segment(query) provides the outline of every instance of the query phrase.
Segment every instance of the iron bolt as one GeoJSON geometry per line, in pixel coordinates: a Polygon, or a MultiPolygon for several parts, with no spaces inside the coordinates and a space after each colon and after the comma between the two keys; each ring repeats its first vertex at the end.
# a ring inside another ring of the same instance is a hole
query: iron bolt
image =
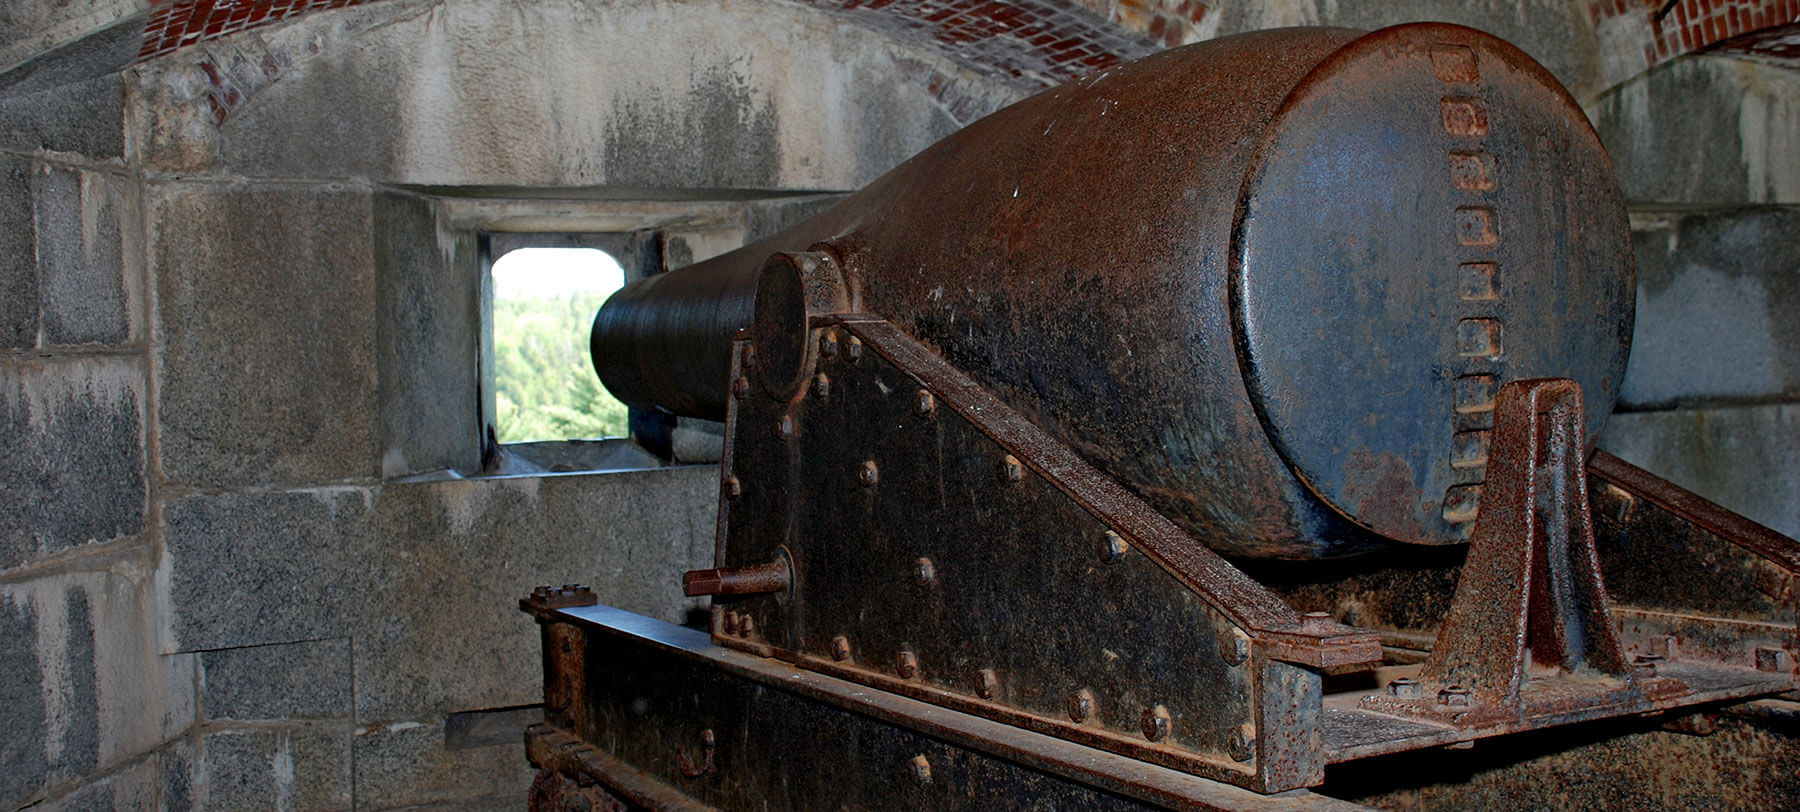
{"type": "Polygon", "coordinates": [[[751,637],[754,633],[756,624],[753,618],[746,613],[740,616],[738,627],[739,635],[746,638],[751,637]]]}
{"type": "Polygon", "coordinates": [[[737,398],[741,399],[747,395],[749,391],[749,381],[747,377],[739,376],[734,379],[732,386],[732,395],[737,398]]]}
{"type": "Polygon", "coordinates": [[[1653,677],[1657,675],[1658,664],[1665,659],[1662,655],[1654,654],[1638,654],[1634,659],[1633,669],[1638,675],[1646,677],[1653,677]]]}
{"type": "Polygon", "coordinates": [[[736,635],[738,627],[738,613],[735,611],[727,611],[723,613],[723,619],[722,624],[725,635],[736,635]]]}
{"type": "Polygon", "coordinates": [[[1233,760],[1239,762],[1249,762],[1254,754],[1256,739],[1255,726],[1248,724],[1241,724],[1234,729],[1227,743],[1228,753],[1233,760]]]}
{"type": "Polygon", "coordinates": [[[785,440],[794,438],[795,432],[795,425],[792,417],[788,415],[783,415],[779,420],[776,429],[777,434],[780,438],[785,440]]]}
{"type": "Polygon", "coordinates": [[[1327,630],[1336,623],[1330,612],[1307,612],[1302,615],[1302,626],[1314,631],[1327,630]]]}
{"type": "Polygon", "coordinates": [[[830,391],[830,382],[828,377],[823,373],[819,373],[814,378],[812,387],[814,395],[819,398],[828,398],[830,391]]]}
{"type": "Polygon", "coordinates": [[[922,586],[930,586],[935,580],[935,566],[929,557],[921,557],[914,562],[914,578],[922,586]]]}
{"type": "Polygon", "coordinates": [[[1248,659],[1250,652],[1250,639],[1242,630],[1233,628],[1230,638],[1221,641],[1221,656],[1230,667],[1240,665],[1248,659]]]}
{"type": "Polygon", "coordinates": [[[821,334],[820,345],[820,353],[826,358],[831,358],[837,355],[838,347],[838,342],[834,331],[828,331],[821,334]]]}
{"type": "Polygon", "coordinates": [[[996,671],[990,669],[981,669],[978,673],[978,686],[977,691],[979,696],[984,699],[991,699],[997,695],[999,687],[996,671]]]}
{"type": "Polygon", "coordinates": [[[751,368],[755,366],[757,362],[756,353],[753,345],[747,344],[744,349],[741,365],[745,368],[751,368]]]}
{"type": "Polygon", "coordinates": [[[1089,689],[1083,688],[1069,695],[1067,702],[1067,710],[1071,719],[1076,722],[1084,722],[1093,716],[1095,699],[1093,694],[1089,689]]]}
{"type": "Polygon", "coordinates": [[[1758,647],[1755,651],[1755,661],[1757,670],[1765,672],[1784,672],[1790,670],[1790,659],[1789,654],[1785,649],[1770,647],[1758,647]]]}
{"type": "Polygon", "coordinates": [[[920,783],[929,783],[931,780],[931,766],[925,755],[917,755],[911,760],[910,765],[912,775],[914,779],[920,783]]]}
{"type": "Polygon", "coordinates": [[[1006,482],[1015,483],[1022,481],[1024,474],[1023,466],[1017,458],[1009,454],[1003,458],[1003,475],[1006,482]]]}
{"type": "Polygon", "coordinates": [[[1148,741],[1157,742],[1167,737],[1171,731],[1172,723],[1172,716],[1166,707],[1162,705],[1155,705],[1144,710],[1140,719],[1141,732],[1148,741]]]}
{"type": "Polygon", "coordinates": [[[846,637],[841,635],[833,638],[830,645],[830,652],[833,659],[840,662],[848,660],[851,652],[849,642],[846,637]]]}
{"type": "Polygon", "coordinates": [[[724,481],[724,491],[726,496],[731,499],[738,499],[742,494],[742,484],[738,477],[734,475],[727,475],[724,481]]]}
{"type": "Polygon", "coordinates": [[[859,473],[859,480],[862,485],[871,487],[877,484],[879,477],[878,467],[873,460],[868,460],[863,463],[859,473]]]}
{"type": "Polygon", "coordinates": [[[1401,677],[1388,682],[1387,689],[1389,695],[1401,699],[1417,699],[1423,697],[1423,686],[1415,678],[1401,677]]]}
{"type": "Polygon", "coordinates": [[[1112,530],[1106,530],[1103,548],[1103,558],[1108,563],[1113,563],[1122,559],[1129,550],[1129,545],[1120,534],[1112,530]]]}
{"type": "Polygon", "coordinates": [[[1452,685],[1444,688],[1439,692],[1438,699],[1441,704],[1452,707],[1466,707],[1469,703],[1469,691],[1465,687],[1452,685]]]}
{"type": "Polygon", "coordinates": [[[917,676],[918,668],[917,655],[910,651],[901,651],[898,657],[897,666],[897,672],[902,679],[910,680],[917,676]]]}
{"type": "Polygon", "coordinates": [[[862,356],[863,345],[859,338],[851,336],[845,344],[845,354],[848,359],[853,362],[860,360],[862,356]]]}
{"type": "Polygon", "coordinates": [[[914,407],[917,414],[921,416],[928,416],[935,410],[935,398],[933,394],[926,390],[919,390],[916,394],[914,407]]]}

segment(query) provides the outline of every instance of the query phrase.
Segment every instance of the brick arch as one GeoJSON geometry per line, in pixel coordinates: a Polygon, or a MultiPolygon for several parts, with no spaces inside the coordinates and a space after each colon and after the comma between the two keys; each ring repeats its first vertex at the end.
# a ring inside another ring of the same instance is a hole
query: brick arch
{"type": "Polygon", "coordinates": [[[1800,68],[1800,0],[1583,0],[1601,43],[1605,85],[1616,86],[1649,68],[1690,53],[1709,52],[1785,61],[1800,68]]]}
{"type": "MultiPolygon", "coordinates": [[[[1023,89],[1033,90],[1058,84],[1165,47],[1205,39],[1208,7],[1197,0],[1083,0],[1080,6],[1050,0],[800,0],[807,5],[895,39],[926,46],[963,65],[996,76],[1010,77],[1023,89]]],[[[202,42],[319,11],[376,3],[381,0],[163,0],[146,19],[138,61],[162,56],[202,42]]]]}

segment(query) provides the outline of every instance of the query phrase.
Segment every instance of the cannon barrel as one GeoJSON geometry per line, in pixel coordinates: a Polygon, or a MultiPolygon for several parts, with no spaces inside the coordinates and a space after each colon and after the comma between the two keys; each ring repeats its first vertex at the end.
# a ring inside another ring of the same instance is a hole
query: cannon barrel
{"type": "Polygon", "coordinates": [[[738,251],[626,286],[599,311],[592,334],[593,364],[607,387],[630,405],[713,419],[724,416],[733,334],[750,324],[758,274],[771,253],[815,248],[836,257],[845,274],[850,308],[892,321],[1217,550],[1242,557],[1317,558],[1352,554],[1389,543],[1442,544],[1464,541],[1478,512],[1496,390],[1508,380],[1558,376],[1578,381],[1587,399],[1589,448],[1617,397],[1632,325],[1634,269],[1622,200],[1607,156],[1576,103],[1546,70],[1505,42],[1457,25],[1413,24],[1371,32],[1317,28],[1256,32],[1175,49],[1041,93],[965,127],[809,221],[738,251]]]}

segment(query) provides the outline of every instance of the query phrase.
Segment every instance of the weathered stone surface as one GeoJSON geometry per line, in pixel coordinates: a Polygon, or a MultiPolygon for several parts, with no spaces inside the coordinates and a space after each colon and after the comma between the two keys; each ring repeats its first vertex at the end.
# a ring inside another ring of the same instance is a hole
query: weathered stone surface
{"type": "Polygon", "coordinates": [[[1689,56],[1660,65],[1588,104],[1586,109],[1615,164],[1626,199],[1633,203],[1664,203],[1730,205],[1749,203],[1800,203],[1800,72],[1740,59],[1720,56],[1689,56]]]}
{"type": "Polygon", "coordinates": [[[88,568],[65,568],[36,577],[0,583],[0,725],[0,807],[11,808],[31,796],[63,787],[71,780],[113,771],[122,763],[130,763],[192,723],[192,672],[187,658],[161,656],[157,651],[152,543],[120,542],[83,560],[88,568]]]}
{"type": "Polygon", "coordinates": [[[1800,403],[1736,408],[1694,409],[1614,414],[1600,440],[1600,447],[1721,505],[1791,537],[1800,537],[1800,403]]]}
{"type": "Polygon", "coordinates": [[[0,7],[0,69],[5,69],[58,46],[82,39],[95,32],[144,13],[150,6],[149,0],[59,0],[55,2],[27,2],[7,3],[0,7]]]}
{"type": "Polygon", "coordinates": [[[379,471],[376,422],[375,284],[370,239],[370,194],[366,189],[276,185],[169,184],[153,191],[151,254],[157,288],[158,392],[163,473],[174,483],[213,487],[271,484],[307,484],[374,477],[379,471]]]}
{"type": "Polygon", "coordinates": [[[384,809],[442,804],[455,809],[484,808],[495,797],[514,799],[511,808],[522,808],[534,773],[526,759],[522,742],[454,751],[442,748],[444,733],[440,719],[426,720],[404,720],[371,725],[360,730],[354,740],[358,806],[371,809],[384,809]]]}
{"type": "Polygon", "coordinates": [[[115,72],[63,84],[54,88],[0,93],[0,121],[6,121],[8,126],[0,128],[0,148],[24,152],[41,150],[78,154],[97,159],[116,159],[124,154],[124,89],[122,77],[115,72]]]}
{"type": "Polygon", "coordinates": [[[39,327],[38,282],[30,162],[23,158],[0,154],[0,349],[27,349],[35,346],[39,327]]]}
{"type": "Polygon", "coordinates": [[[43,342],[46,346],[88,344],[123,344],[133,339],[132,316],[140,310],[141,276],[135,263],[127,264],[127,240],[136,230],[129,227],[135,207],[129,182],[119,176],[41,164],[34,175],[43,342]]]}
{"type": "Polygon", "coordinates": [[[352,707],[351,646],[348,638],[212,650],[198,653],[201,672],[200,702],[203,719],[242,721],[350,717],[352,707]]]}
{"type": "Polygon", "coordinates": [[[1800,208],[1790,207],[1756,207],[1683,214],[1641,214],[1634,216],[1634,248],[1639,268],[1636,331],[1621,395],[1622,404],[1638,408],[1713,401],[1765,400],[1800,395],[1800,348],[1792,338],[1792,322],[1800,307],[1800,208]]]}
{"type": "MultiPolygon", "coordinates": [[[[418,184],[852,189],[959,127],[926,82],[914,81],[899,64],[921,53],[880,35],[795,5],[632,2],[605,4],[558,0],[521,6],[504,0],[470,0],[407,15],[394,11],[385,25],[346,28],[327,15],[312,15],[292,25],[255,32],[284,73],[234,110],[222,128],[207,123],[204,94],[186,89],[196,81],[169,57],[141,68],[137,91],[148,162],[159,170],[192,172],[232,171],[260,177],[359,177],[418,184]],[[593,30],[631,48],[595,48],[593,30]]],[[[967,96],[1016,96],[1005,80],[968,73],[957,76],[967,96]]]]}
{"type": "Polygon", "coordinates": [[[203,650],[344,637],[367,618],[363,613],[373,565],[380,557],[374,541],[370,491],[356,488],[326,488],[315,490],[190,496],[167,503],[163,510],[169,589],[169,621],[177,646],[184,650],[203,650]]]}
{"type": "Polygon", "coordinates": [[[682,571],[711,563],[716,515],[716,465],[632,472],[450,481],[385,486],[377,497],[382,557],[369,567],[374,580],[371,602],[355,643],[357,718],[362,721],[442,715],[454,711],[521,705],[541,701],[541,668],[535,624],[517,609],[517,600],[541,583],[589,582],[606,604],[679,623],[700,602],[682,597],[679,585],[682,571]]]}
{"type": "Polygon", "coordinates": [[[165,806],[170,793],[169,784],[176,784],[189,791],[193,808],[212,810],[285,809],[308,810],[343,810],[352,808],[353,786],[350,733],[346,725],[247,728],[209,727],[202,730],[199,747],[187,760],[188,775],[170,776],[165,768],[165,806]]]}
{"type": "Polygon", "coordinates": [[[47,709],[41,686],[43,664],[38,657],[38,607],[9,595],[0,596],[0,660],[8,665],[0,674],[0,729],[7,731],[0,739],[0,805],[11,809],[20,806],[45,783],[48,767],[44,747],[47,709]]]}
{"type": "Polygon", "coordinates": [[[81,544],[133,535],[142,530],[147,502],[143,404],[145,383],[140,360],[126,357],[18,359],[0,362],[0,446],[7,450],[0,458],[0,570],[16,567],[37,557],[81,544]]]}
{"type": "Polygon", "coordinates": [[[62,798],[49,801],[41,807],[34,807],[33,812],[108,812],[118,810],[141,812],[157,809],[157,762],[153,756],[77,787],[62,798]]]}
{"type": "Polygon", "coordinates": [[[375,197],[373,211],[374,255],[379,316],[376,321],[380,387],[382,476],[392,478],[419,472],[448,469],[472,472],[481,465],[480,396],[477,358],[481,333],[479,249],[472,232],[443,233],[439,227],[430,201],[414,195],[383,193],[375,197]]]}
{"type": "Polygon", "coordinates": [[[194,742],[198,737],[192,736],[176,740],[156,752],[160,801],[160,812],[187,812],[195,808],[195,792],[193,771],[195,764],[194,742]]]}

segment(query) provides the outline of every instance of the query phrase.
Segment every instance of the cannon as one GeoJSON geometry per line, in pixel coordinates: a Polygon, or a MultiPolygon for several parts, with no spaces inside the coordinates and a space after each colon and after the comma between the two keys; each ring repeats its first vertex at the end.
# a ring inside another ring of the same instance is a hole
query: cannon
{"type": "MultiPolygon", "coordinates": [[[[1407,788],[1345,777],[1447,748],[1543,748],[1543,731],[1602,726],[1612,738],[1791,723],[1799,545],[1594,449],[1624,374],[1635,285],[1624,207],[1606,154],[1576,104],[1547,72],[1509,44],[1464,27],[1417,23],[1378,31],[1291,29],[1242,35],[1166,52],[1045,92],[962,129],[806,223],[727,255],[627,285],[597,313],[590,344],[597,375],[633,408],[726,422],[716,567],[688,573],[685,590],[713,598],[708,632],[670,627],[599,606],[583,588],[541,589],[521,603],[543,628],[547,722],[528,731],[539,806],[977,808],[1012,807],[1338,808],[1345,798],[1388,804],[1407,788]]],[[[1797,782],[1771,779],[1730,796],[1750,807],[1793,803],[1797,782]]],[[[1773,765],[1791,744],[1766,734],[1732,756],[1773,765]]],[[[1680,807],[1711,796],[1647,791],[1620,804],[1680,807]]]]}

